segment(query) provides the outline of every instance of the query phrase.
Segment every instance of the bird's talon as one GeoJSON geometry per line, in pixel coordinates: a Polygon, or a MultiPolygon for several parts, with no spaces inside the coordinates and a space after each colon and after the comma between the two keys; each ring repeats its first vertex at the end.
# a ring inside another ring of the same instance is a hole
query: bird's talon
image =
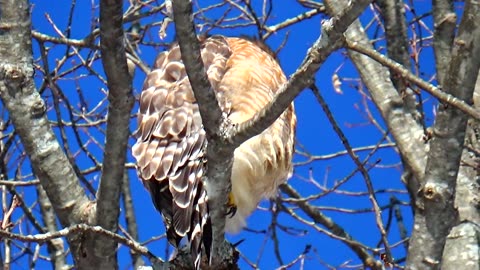
{"type": "Polygon", "coordinates": [[[226,216],[229,216],[227,217],[231,218],[235,215],[237,210],[237,206],[236,206],[234,198],[232,193],[230,192],[228,197],[228,201],[226,207],[227,207],[226,216]]]}
{"type": "Polygon", "coordinates": [[[228,218],[234,218],[232,217],[236,214],[237,208],[235,205],[230,205],[228,206],[227,207],[227,211],[226,216],[230,217],[228,218]]]}

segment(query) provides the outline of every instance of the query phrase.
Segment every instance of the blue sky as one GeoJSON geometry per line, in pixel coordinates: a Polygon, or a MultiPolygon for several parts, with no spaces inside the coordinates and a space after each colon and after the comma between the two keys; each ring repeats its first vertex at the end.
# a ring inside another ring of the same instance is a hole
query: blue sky
{"type": "MultiPolygon", "coordinates": [[[[316,75],[316,83],[331,109],[338,123],[353,147],[376,145],[384,136],[369,122],[365,113],[366,107],[382,128],[386,128],[372,102],[364,94],[368,90],[359,82],[357,72],[346,57],[345,51],[337,51],[327,60],[316,75]],[[332,77],[336,73],[342,80],[341,94],[333,90],[332,77]]],[[[279,213],[278,223],[292,228],[291,233],[277,230],[282,259],[286,263],[296,258],[309,245],[313,245],[304,263],[305,269],[326,269],[321,262],[336,266],[348,261],[351,266],[361,263],[356,256],[345,244],[311,228],[284,213],[279,213]]],[[[327,209],[333,207],[352,210],[367,209],[372,207],[367,194],[352,197],[353,193],[367,192],[365,181],[358,172],[337,191],[310,202],[342,227],[356,240],[374,248],[380,237],[373,212],[352,214],[327,209]]],[[[343,146],[314,96],[309,90],[305,90],[295,100],[298,121],[297,144],[313,155],[325,155],[344,150],[343,146]]],[[[293,73],[303,60],[308,49],[319,36],[321,23],[326,18],[320,15],[294,26],[279,31],[271,36],[267,42],[274,50],[279,47],[287,35],[289,39],[279,54],[280,63],[288,77],[293,73]]],[[[355,170],[355,165],[347,154],[334,158],[296,167],[292,179],[288,182],[304,196],[321,193],[319,187],[308,181],[310,175],[319,184],[329,188],[355,170]]],[[[391,189],[399,192],[378,193],[377,198],[381,206],[388,204],[392,195],[404,202],[408,202],[408,197],[400,180],[401,168],[399,159],[395,149],[389,147],[378,150],[370,159],[368,165],[378,161],[378,167],[371,170],[370,175],[375,189],[391,189]]],[[[76,89],[82,89],[87,110],[92,110],[105,96],[106,86],[82,67],[57,82],[72,104],[80,109],[82,101],[76,89]]],[[[164,226],[159,214],[155,211],[148,194],[138,179],[134,170],[129,170],[141,243],[164,232],[164,226]]],[[[273,269],[280,266],[273,252],[273,243],[268,235],[250,232],[228,237],[233,242],[246,239],[238,248],[248,259],[258,264],[261,269],[273,269]]],[[[51,1],[33,1],[32,13],[33,27],[36,31],[58,37],[48,18],[65,34],[70,6],[51,1]]],[[[71,38],[83,39],[92,29],[91,18],[98,15],[98,5],[93,10],[90,1],[78,1],[73,14],[71,38]]],[[[293,1],[284,1],[273,8],[271,18],[266,25],[274,25],[308,10],[293,1]]],[[[101,161],[105,126],[101,124],[100,128],[81,132],[81,138],[85,143],[92,135],[98,142],[88,143],[88,149],[101,161]]],[[[434,74],[433,56],[428,38],[422,45],[426,47],[421,54],[421,77],[428,79],[434,74]]],[[[258,210],[248,221],[248,227],[253,230],[266,230],[272,221],[272,215],[264,210],[258,210]]],[[[49,47],[48,60],[51,68],[65,55],[66,47],[47,43],[49,47]]],[[[220,29],[210,33],[232,36],[256,34],[256,28],[252,26],[233,29],[220,29]]],[[[159,49],[141,45],[139,55],[150,66],[159,49]]],[[[151,242],[148,247],[154,254],[164,257],[166,241],[151,242]]],[[[139,95],[145,75],[138,69],[133,83],[135,95],[139,95]]],[[[400,206],[405,224],[410,234],[412,220],[411,210],[406,206],[400,206]]],[[[434,101],[424,95],[427,123],[431,124],[434,101]]],[[[121,269],[129,269],[129,253],[122,247],[119,254],[121,269]]],[[[400,240],[395,218],[388,236],[390,245],[400,240]]],[[[420,15],[428,11],[430,5],[425,1],[415,1],[415,14],[420,15]]],[[[76,160],[82,170],[93,164],[84,153],[79,153],[76,160]]],[[[33,204],[35,200],[33,188],[22,188],[26,201],[33,204]]],[[[79,56],[75,56],[59,70],[65,71],[82,61],[79,56]]],[[[398,245],[392,250],[395,258],[405,257],[404,245],[398,245]]],[[[367,31],[372,39],[374,33],[383,38],[382,30],[373,24],[367,31]]],[[[369,8],[360,18],[365,25],[372,19],[372,12],[369,8]]],[[[96,187],[100,174],[96,172],[85,176],[96,187]]],[[[36,63],[40,65],[38,44],[35,40],[33,44],[36,63]]],[[[173,23],[168,28],[166,42],[174,38],[173,23]]],[[[52,107],[51,92],[47,89],[44,93],[47,104],[52,107]]],[[[101,62],[97,60],[91,66],[103,75],[101,62]]],[[[161,15],[141,20],[143,23],[162,20],[161,15]]],[[[221,9],[206,13],[213,18],[221,17],[221,9]]],[[[49,268],[51,264],[40,260],[37,269],[49,268]]],[[[95,112],[100,114],[105,112],[107,105],[105,101],[95,112]]],[[[240,259],[240,269],[251,269],[244,260],[240,259]]],[[[37,87],[41,85],[42,74],[37,71],[36,78],[37,87]]],[[[83,49],[78,52],[84,59],[91,51],[83,49]]],[[[18,260],[18,269],[26,268],[25,260],[18,260]]],[[[380,41],[374,44],[383,53],[384,42],[380,41]]],[[[368,155],[369,151],[357,152],[361,160],[368,155]]],[[[288,204],[300,216],[308,219],[304,213],[288,204]]],[[[29,170],[28,160],[21,164],[22,170],[29,170]]],[[[383,223],[387,222],[388,211],[384,211],[382,215],[383,223]]],[[[272,205],[266,200],[261,205],[265,210],[272,205]]],[[[48,114],[53,121],[56,117],[53,108],[48,114]]],[[[296,155],[295,162],[302,161],[306,158],[296,155]]],[[[431,18],[427,17],[424,22],[431,27],[431,18]]],[[[79,146],[72,142],[72,151],[78,150],[79,146]]],[[[301,269],[301,264],[297,263],[290,269],[301,269]]],[[[136,129],[136,121],[132,120],[131,131],[136,129]]],[[[68,117],[66,109],[62,109],[62,117],[68,117]]],[[[21,218],[21,210],[16,210],[16,217],[21,218]]],[[[254,5],[256,10],[261,14],[261,6],[254,5]]],[[[202,0],[202,5],[215,2],[202,0]]],[[[132,155],[128,153],[129,162],[133,162],[132,155]]],[[[424,29],[422,33],[428,36],[428,31],[424,29]]],[[[158,41],[158,36],[153,36],[153,40],[158,41]]],[[[125,224],[122,212],[121,223],[125,224]]],[[[409,19],[414,15],[407,12],[409,19]]]]}

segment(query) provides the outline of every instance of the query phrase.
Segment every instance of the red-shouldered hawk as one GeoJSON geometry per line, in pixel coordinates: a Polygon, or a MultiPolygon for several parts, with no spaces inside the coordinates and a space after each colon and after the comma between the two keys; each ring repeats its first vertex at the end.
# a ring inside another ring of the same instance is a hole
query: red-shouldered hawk
{"type": "MultiPolygon", "coordinates": [[[[208,253],[211,239],[206,190],[202,178],[206,171],[206,134],[203,128],[201,116],[182,61],[179,47],[176,43],[167,51],[160,53],[155,62],[153,70],[146,78],[140,100],[138,119],[137,141],[133,148],[133,155],[136,159],[139,176],[151,194],[155,206],[161,213],[166,224],[168,241],[177,248],[182,238],[187,236],[196,268],[200,265],[202,241],[208,253]]],[[[247,121],[268,104],[276,92],[287,79],[276,60],[265,50],[263,46],[244,38],[231,38],[219,36],[214,36],[202,41],[201,54],[206,71],[221,108],[233,124],[247,121]]],[[[260,134],[246,141],[235,150],[231,177],[232,189],[230,199],[236,208],[235,215],[226,219],[226,232],[237,232],[245,226],[245,220],[257,206],[261,199],[276,195],[278,186],[291,176],[296,120],[293,103],[288,108],[270,127],[260,134]]]]}

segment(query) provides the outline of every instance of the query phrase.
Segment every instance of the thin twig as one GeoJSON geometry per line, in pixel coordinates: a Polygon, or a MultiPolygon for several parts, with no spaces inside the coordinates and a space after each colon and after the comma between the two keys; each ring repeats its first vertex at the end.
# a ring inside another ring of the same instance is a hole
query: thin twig
{"type": "Polygon", "coordinates": [[[319,102],[334,130],[342,142],[347,151],[354,162],[359,169],[365,181],[369,194],[369,198],[372,204],[375,214],[377,226],[381,234],[383,243],[384,243],[386,253],[391,259],[391,253],[386,231],[385,231],[381,215],[381,209],[378,204],[373,186],[368,172],[353,150],[351,146],[343,132],[338,125],[331,112],[327,104],[321,95],[316,85],[312,85],[311,88],[318,102],[319,102]]]}
{"type": "Polygon", "coordinates": [[[388,58],[376,51],[371,49],[364,46],[359,43],[348,40],[347,39],[346,44],[347,48],[368,56],[374,60],[385,66],[390,68],[392,71],[396,71],[399,75],[423,89],[430,94],[434,96],[444,103],[449,104],[458,109],[477,120],[480,120],[480,112],[468,104],[464,101],[456,97],[425,81],[412,73],[407,69],[400,64],[388,58]]]}
{"type": "Polygon", "coordinates": [[[75,234],[89,232],[99,235],[105,236],[115,241],[128,247],[138,253],[142,255],[147,257],[150,261],[158,263],[164,263],[160,259],[153,255],[148,249],[137,242],[120,235],[104,229],[99,226],[91,226],[84,224],[78,224],[60,230],[58,231],[32,235],[28,235],[12,233],[4,230],[0,230],[0,237],[18,240],[24,242],[29,242],[42,243],[56,238],[65,237],[71,236],[75,234]]]}

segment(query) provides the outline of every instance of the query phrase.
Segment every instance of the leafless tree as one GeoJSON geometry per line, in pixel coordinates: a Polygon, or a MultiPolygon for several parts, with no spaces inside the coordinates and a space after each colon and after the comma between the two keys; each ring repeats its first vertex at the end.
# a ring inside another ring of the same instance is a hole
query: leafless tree
{"type": "MultiPolygon", "coordinates": [[[[2,188],[1,269],[39,268],[49,264],[56,269],[101,269],[138,268],[146,264],[155,268],[188,269],[192,267],[191,259],[182,251],[169,263],[170,253],[160,218],[155,218],[158,230],[142,242],[139,233],[145,225],[137,221],[133,203],[149,195],[133,196],[130,188],[140,186],[130,152],[135,124],[136,100],[153,60],[142,56],[167,49],[173,39],[191,49],[191,53],[182,55],[202,111],[209,142],[208,163],[225,170],[208,171],[206,181],[221,188],[227,186],[233,151],[237,145],[268,127],[298,94],[303,102],[297,105],[300,132],[306,131],[318,137],[330,131],[331,136],[317,145],[333,145],[337,148],[323,148],[298,140],[295,174],[276,198],[258,208],[267,223],[248,227],[242,236],[260,243],[252,257],[249,243],[239,243],[235,250],[224,242],[222,203],[227,193],[214,195],[211,203],[214,238],[212,269],[230,269],[239,263],[254,268],[286,268],[371,269],[480,269],[479,95],[480,91],[480,3],[476,1],[435,0],[428,4],[420,1],[306,0],[287,1],[302,12],[285,16],[286,1],[259,0],[191,1],[118,0],[72,1],[59,12],[39,1],[0,0],[0,94],[1,100],[0,184],[2,188]],[[200,62],[197,35],[208,35],[214,33],[230,36],[245,33],[276,46],[272,48],[282,62],[285,57],[299,66],[291,68],[288,80],[268,106],[246,123],[231,127],[215,107],[205,107],[210,89],[200,62]],[[316,24],[319,33],[302,33],[312,43],[301,44],[291,31],[316,24]],[[342,244],[337,260],[321,254],[321,246],[333,246],[342,244]],[[302,111],[308,107],[320,119],[317,123],[302,121],[302,111]],[[306,244],[301,251],[289,250],[288,241],[298,241],[306,244]],[[328,204],[330,200],[337,202],[358,202],[359,207],[328,204]],[[119,263],[120,252],[130,252],[129,263],[119,263]],[[89,26],[78,25],[78,16],[90,17],[89,26]],[[324,67],[333,54],[337,55],[334,69],[324,67]],[[363,235],[374,236],[367,240],[351,224],[362,224],[363,235]],[[358,139],[365,128],[369,128],[369,138],[358,139]],[[165,253],[151,247],[159,242],[165,247],[165,253]],[[264,256],[272,256],[276,262],[261,263],[264,256]],[[283,55],[288,48],[296,48],[296,53],[283,55]],[[42,23],[31,19],[41,17],[42,23]],[[396,160],[384,160],[385,155],[396,160]]],[[[154,209],[150,203],[141,207],[154,209]]]]}

